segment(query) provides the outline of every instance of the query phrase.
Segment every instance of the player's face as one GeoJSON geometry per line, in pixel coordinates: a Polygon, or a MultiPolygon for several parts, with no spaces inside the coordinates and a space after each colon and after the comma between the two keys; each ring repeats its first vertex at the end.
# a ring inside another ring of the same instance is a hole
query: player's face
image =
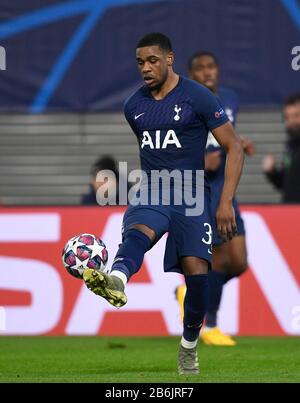
{"type": "Polygon", "coordinates": [[[219,70],[218,66],[212,56],[206,56],[202,56],[194,59],[192,65],[191,69],[189,73],[190,74],[190,78],[196,81],[210,89],[211,91],[215,92],[217,88],[218,78],[219,74],[219,70]]]}
{"type": "Polygon", "coordinates": [[[148,46],[146,47],[138,48],[136,51],[136,58],[138,65],[139,70],[142,76],[145,83],[151,91],[161,88],[168,78],[168,74],[169,68],[173,63],[173,52],[166,53],[158,46],[148,46]]]}
{"type": "Polygon", "coordinates": [[[285,125],[288,131],[300,131],[300,102],[297,103],[293,105],[289,105],[285,107],[283,112],[285,123],[285,125]]]}

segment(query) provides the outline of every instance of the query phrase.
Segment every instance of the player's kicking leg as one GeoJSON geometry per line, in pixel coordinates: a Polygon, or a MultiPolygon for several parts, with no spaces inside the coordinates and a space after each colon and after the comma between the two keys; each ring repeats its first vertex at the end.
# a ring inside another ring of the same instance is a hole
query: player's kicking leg
{"type": "Polygon", "coordinates": [[[109,303],[118,308],[119,308],[125,305],[127,301],[127,297],[124,291],[127,282],[139,269],[141,267],[144,255],[151,247],[152,243],[155,238],[155,232],[145,225],[138,224],[133,226],[125,233],[123,242],[120,246],[113,264],[110,274],[108,274],[90,269],[84,271],[83,278],[88,288],[97,295],[106,299],[109,303]]]}

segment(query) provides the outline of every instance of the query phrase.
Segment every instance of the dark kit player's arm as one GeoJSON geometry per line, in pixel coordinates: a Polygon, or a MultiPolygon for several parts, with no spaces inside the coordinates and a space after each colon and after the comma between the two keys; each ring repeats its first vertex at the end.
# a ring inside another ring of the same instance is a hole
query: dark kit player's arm
{"type": "Polygon", "coordinates": [[[270,153],[264,157],[262,164],[262,169],[267,178],[278,190],[282,190],[283,189],[284,181],[284,171],[283,167],[279,168],[276,167],[276,160],[274,154],[270,153]]]}
{"type": "Polygon", "coordinates": [[[273,170],[269,172],[265,172],[265,174],[267,178],[278,190],[282,190],[283,188],[284,177],[284,173],[283,169],[274,168],[273,170]]]}
{"type": "Polygon", "coordinates": [[[213,130],[213,134],[221,146],[226,150],[227,154],[224,185],[218,210],[216,216],[219,235],[224,240],[231,239],[237,230],[236,226],[234,210],[232,204],[233,198],[237,188],[243,167],[244,155],[243,147],[241,138],[236,134],[232,124],[228,122],[221,126],[213,130]]]}

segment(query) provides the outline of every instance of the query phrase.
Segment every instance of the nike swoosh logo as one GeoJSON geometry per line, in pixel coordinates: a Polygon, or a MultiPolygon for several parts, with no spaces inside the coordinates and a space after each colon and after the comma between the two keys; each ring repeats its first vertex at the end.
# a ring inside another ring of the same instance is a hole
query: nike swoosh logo
{"type": "Polygon", "coordinates": [[[113,263],[120,262],[118,261],[123,261],[124,259],[125,258],[120,258],[122,257],[114,259],[113,263]]]}
{"type": "Polygon", "coordinates": [[[144,114],[145,114],[145,112],[138,115],[135,115],[134,119],[135,117],[135,121],[136,120],[144,114]]]}
{"type": "Polygon", "coordinates": [[[192,328],[197,329],[202,327],[202,323],[198,324],[190,325],[187,325],[188,328],[192,328]]]}

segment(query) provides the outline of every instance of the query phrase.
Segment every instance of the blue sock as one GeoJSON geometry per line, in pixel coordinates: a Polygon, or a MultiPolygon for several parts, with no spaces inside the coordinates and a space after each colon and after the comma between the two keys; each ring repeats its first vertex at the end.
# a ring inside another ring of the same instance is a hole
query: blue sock
{"type": "Polygon", "coordinates": [[[209,289],[209,296],[208,309],[206,315],[206,327],[217,327],[217,314],[220,306],[224,284],[229,280],[226,275],[220,272],[215,271],[211,270],[208,275],[209,289]]]}
{"type": "Polygon", "coordinates": [[[205,314],[207,310],[208,296],[208,275],[204,274],[205,275],[195,275],[185,276],[185,280],[187,289],[185,298],[184,303],[184,327],[183,336],[185,340],[190,341],[194,341],[198,339],[199,335],[203,322],[205,314]]]}
{"type": "Polygon", "coordinates": [[[125,234],[123,242],[120,246],[113,263],[111,271],[116,270],[121,272],[125,274],[128,280],[139,270],[142,264],[145,253],[151,248],[151,241],[149,237],[138,230],[134,229],[130,229],[125,234]]]}
{"type": "Polygon", "coordinates": [[[235,275],[225,274],[213,270],[208,273],[209,289],[209,295],[208,310],[206,314],[206,326],[211,328],[217,326],[217,314],[219,310],[220,305],[223,291],[223,287],[227,282],[236,277],[235,275]]]}

